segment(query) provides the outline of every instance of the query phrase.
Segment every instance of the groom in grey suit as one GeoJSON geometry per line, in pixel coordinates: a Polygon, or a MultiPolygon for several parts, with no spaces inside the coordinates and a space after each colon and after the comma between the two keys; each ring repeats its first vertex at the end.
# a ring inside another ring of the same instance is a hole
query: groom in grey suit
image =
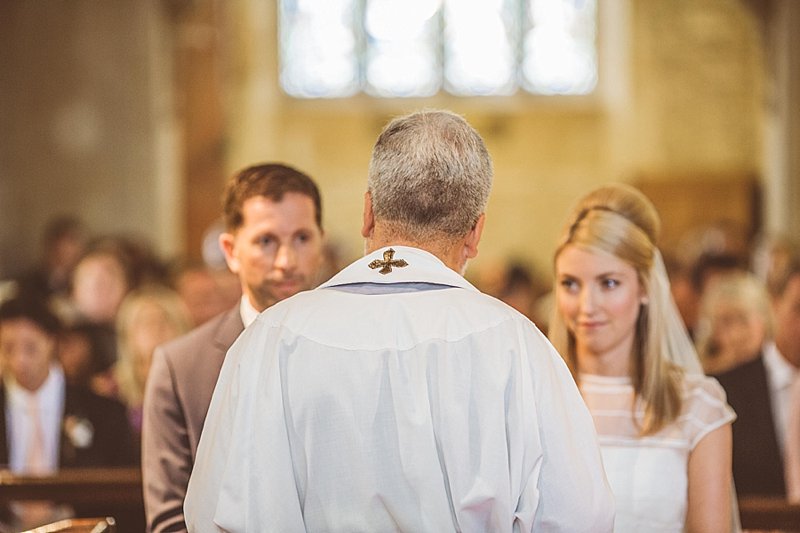
{"type": "Polygon", "coordinates": [[[183,503],[201,432],[213,392],[226,352],[246,326],[253,322],[259,313],[277,302],[313,286],[322,261],[321,199],[318,188],[311,178],[293,168],[278,164],[264,164],[247,168],[235,174],[228,184],[224,196],[224,213],[226,230],[219,239],[229,267],[240,279],[243,294],[240,305],[216,317],[185,335],[158,348],[154,355],[145,393],[142,439],[142,466],[147,527],[150,532],[186,531],[183,513],[183,503]]]}

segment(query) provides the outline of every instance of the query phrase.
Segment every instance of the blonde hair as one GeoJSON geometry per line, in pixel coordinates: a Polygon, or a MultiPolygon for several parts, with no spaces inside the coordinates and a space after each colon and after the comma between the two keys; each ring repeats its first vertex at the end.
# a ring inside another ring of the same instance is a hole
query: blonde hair
{"type": "Polygon", "coordinates": [[[771,338],[773,329],[772,313],[768,291],[764,283],[752,274],[743,272],[725,275],[713,284],[703,296],[701,300],[696,342],[698,353],[702,361],[706,363],[716,356],[716,347],[712,338],[713,329],[711,324],[714,312],[722,303],[729,303],[750,315],[754,314],[763,320],[766,338],[771,338]]]}
{"type": "Polygon", "coordinates": [[[155,304],[164,314],[168,323],[174,328],[176,336],[184,333],[190,329],[190,319],[184,303],[176,292],[166,287],[155,285],[150,285],[131,292],[121,304],[116,323],[118,358],[114,371],[119,388],[120,399],[128,406],[137,406],[142,404],[145,383],[139,377],[135,369],[138,358],[144,355],[136,353],[131,338],[134,324],[142,311],[146,306],[155,304]]]}
{"type": "MultiPolygon", "coordinates": [[[[672,304],[668,291],[659,290],[658,284],[663,282],[655,272],[657,267],[664,268],[656,243],[660,229],[660,220],[652,203],[640,192],[630,186],[615,184],[596,189],[581,199],[571,212],[560,236],[554,258],[569,245],[592,251],[600,251],[609,253],[631,265],[635,270],[647,296],[647,304],[641,305],[635,328],[635,337],[631,363],[631,378],[635,392],[644,404],[644,416],[640,430],[643,435],[654,434],[678,417],[681,409],[681,388],[682,369],[673,362],[680,359],[680,354],[665,353],[671,349],[665,339],[668,334],[665,318],[672,304]]],[[[579,372],[574,338],[556,307],[549,328],[549,336],[556,349],[561,353],[577,382],[579,372]]]]}

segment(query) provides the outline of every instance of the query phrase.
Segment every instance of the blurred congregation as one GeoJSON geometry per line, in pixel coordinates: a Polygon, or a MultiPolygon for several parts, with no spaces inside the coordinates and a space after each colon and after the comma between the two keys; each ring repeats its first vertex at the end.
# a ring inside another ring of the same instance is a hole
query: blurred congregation
{"type": "MultiPolygon", "coordinates": [[[[558,230],[574,201],[598,185],[621,181],[639,188],[658,209],[663,228],[660,243],[674,300],[707,375],[718,379],[733,410],[733,480],[738,498],[766,498],[795,510],[800,501],[800,105],[800,5],[792,0],[601,0],[597,2],[598,84],[592,95],[434,96],[384,99],[361,93],[342,100],[293,98],[280,89],[278,0],[156,0],[125,2],[12,0],[0,3],[0,57],[6,76],[0,85],[0,303],[0,406],[0,468],[14,476],[50,476],[71,468],[141,469],[143,404],[155,350],[241,304],[244,284],[229,268],[221,244],[224,188],[239,169],[266,161],[280,161],[308,172],[317,181],[325,208],[323,259],[312,283],[317,286],[362,255],[361,206],[371,145],[387,118],[418,108],[445,107],[465,116],[485,138],[494,162],[495,179],[480,253],[464,274],[475,287],[515,308],[546,334],[555,310],[553,256],[558,230]],[[38,435],[39,416],[20,389],[50,394],[63,381],[63,420],[54,423],[62,435],[38,435]],[[11,434],[11,423],[26,434],[11,434]]],[[[0,503],[0,531],[20,531],[73,516],[105,516],[113,507],[13,500],[0,503]]],[[[144,506],[138,498],[122,513],[118,531],[144,530],[144,506]]]]}

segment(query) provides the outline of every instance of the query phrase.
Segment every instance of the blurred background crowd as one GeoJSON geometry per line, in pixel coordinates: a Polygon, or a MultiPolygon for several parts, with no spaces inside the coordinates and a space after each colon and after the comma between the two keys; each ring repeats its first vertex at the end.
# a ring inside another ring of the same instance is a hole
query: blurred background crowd
{"type": "MultiPolygon", "coordinates": [[[[585,94],[514,94],[464,97],[440,89],[425,97],[401,98],[356,92],[340,99],[293,97],[281,84],[293,61],[284,51],[309,55],[307,48],[287,47],[284,9],[356,5],[343,21],[366,15],[369,5],[388,7],[393,2],[293,2],[285,0],[153,0],[126,2],[8,0],[0,3],[0,58],[6,74],[0,86],[0,123],[5,125],[0,151],[0,302],[39,302],[58,320],[44,319],[41,330],[68,385],[114,401],[125,413],[133,451],[122,462],[135,464],[143,389],[154,347],[235,306],[241,297],[239,281],[228,271],[218,247],[220,194],[231,170],[266,160],[295,164],[317,180],[326,206],[323,223],[328,241],[325,278],[358,256],[363,187],[371,144],[388,117],[424,107],[444,107],[466,116],[486,140],[496,171],[481,251],[466,276],[482,290],[509,303],[546,331],[552,308],[552,254],[556,233],[571,201],[612,179],[636,185],[653,201],[664,221],[661,246],[671,279],[673,295],[708,374],[718,377],[739,417],[734,425],[734,470],[738,494],[800,495],[800,389],[800,275],[796,274],[800,220],[800,31],[800,4],[794,0],[614,0],[591,2],[504,2],[510,6],[559,5],[590,11],[595,24],[584,28],[595,46],[596,86],[585,94]]],[[[8,308],[10,319],[42,314],[8,308]]],[[[440,8],[445,3],[422,1],[411,6],[440,8]]],[[[300,44],[315,45],[298,32],[300,44]]],[[[402,29],[394,18],[388,28],[402,29]]]]}
{"type": "MultiPolygon", "coordinates": [[[[673,295],[707,373],[718,378],[739,418],[734,425],[734,476],[739,494],[800,497],[800,360],[800,257],[796,243],[784,236],[748,237],[732,224],[720,223],[688,231],[676,253],[666,256],[673,295]]],[[[41,259],[18,277],[2,281],[0,303],[17,300],[41,301],[56,315],[59,323],[55,355],[67,383],[124,404],[134,450],[138,450],[143,393],[154,348],[238,304],[241,288],[220,256],[208,255],[203,262],[170,261],[156,254],[148,241],[126,237],[91,235],[78,216],[60,216],[53,219],[42,236],[41,259]]],[[[552,309],[551,272],[540,272],[524,260],[511,258],[503,261],[488,261],[466,273],[475,286],[513,306],[546,332],[552,309]]],[[[326,278],[354,258],[341,258],[329,244],[328,261],[319,279],[326,278]]],[[[3,360],[3,373],[14,368],[3,360]]],[[[0,312],[0,347],[4,333],[0,312]]],[[[130,460],[138,462],[138,452],[130,460]]]]}

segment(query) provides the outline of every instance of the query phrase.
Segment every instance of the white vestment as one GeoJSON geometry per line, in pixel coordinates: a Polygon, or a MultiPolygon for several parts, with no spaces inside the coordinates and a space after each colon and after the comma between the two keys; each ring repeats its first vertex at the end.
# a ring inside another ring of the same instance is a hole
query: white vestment
{"type": "Polygon", "coordinates": [[[310,532],[497,532],[526,531],[605,532],[613,530],[613,501],[604,473],[592,419],[565,364],[544,336],[523,316],[501,302],[483,294],[430,253],[414,248],[394,246],[394,261],[403,260],[406,266],[369,265],[386,259],[385,248],[355,262],[317,289],[299,294],[268,309],[237,340],[226,357],[207,416],[185,502],[185,514],[189,531],[310,532]]]}

